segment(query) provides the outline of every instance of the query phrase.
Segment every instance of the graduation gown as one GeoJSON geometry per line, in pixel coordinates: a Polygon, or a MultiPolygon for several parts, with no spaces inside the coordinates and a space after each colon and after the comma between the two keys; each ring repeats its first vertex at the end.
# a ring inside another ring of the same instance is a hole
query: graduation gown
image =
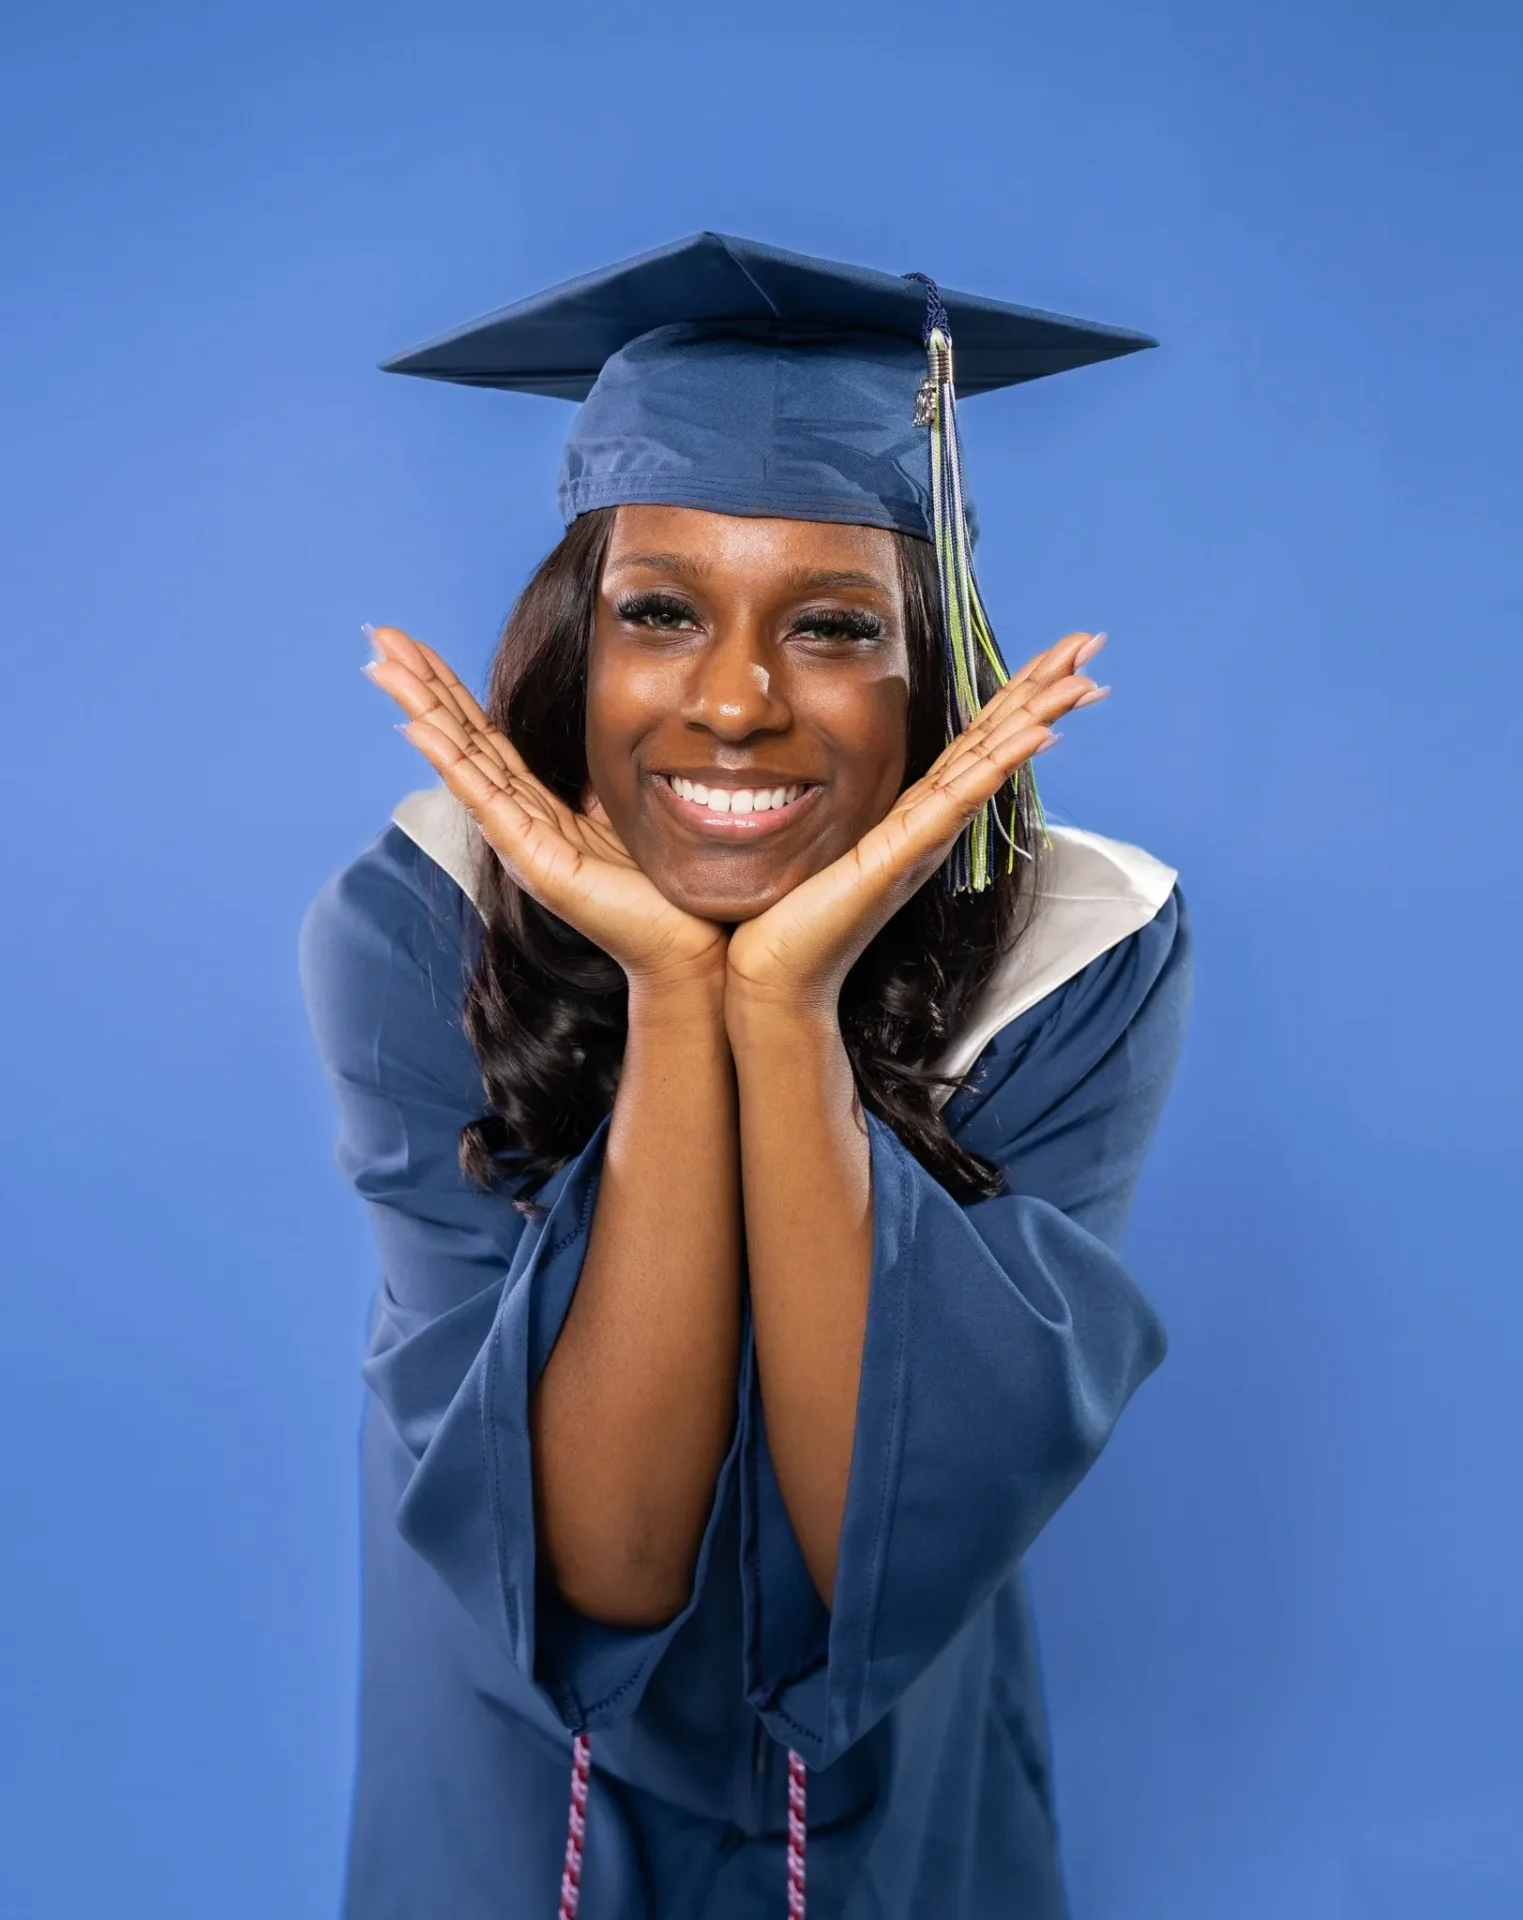
{"type": "Polygon", "coordinates": [[[1131,1195],[1172,1074],[1189,999],[1189,935],[1174,872],[1134,847],[1059,828],[1034,924],[987,984],[944,1064],[969,1076],[945,1108],[953,1135],[1004,1168],[1008,1192],[964,1207],[953,1200],[879,1121],[869,1118],[875,1238],[857,1427],[832,1610],[815,1593],[772,1474],[748,1329],[734,1438],[716,1487],[688,1605],[659,1630],[613,1629],[574,1614],[536,1575],[527,1401],[569,1307],[587,1244],[607,1124],[543,1190],[534,1220],[461,1178],[457,1135],[484,1107],[480,1073],[460,1020],[473,931],[474,828],[442,788],[407,798],[386,831],[320,892],[301,932],[302,978],[317,1043],[340,1106],[339,1165],[368,1204],[379,1253],[363,1429],[364,1628],[359,1751],[344,1911],[355,1920],[552,1920],[564,1849],[571,1732],[591,1731],[593,1759],[581,1920],[784,1920],[787,1746],[808,1762],[810,1920],[1059,1920],[1065,1915],[1042,1689],[1021,1555],[1101,1451],[1125,1403],[1166,1351],[1162,1326],[1117,1254],[1131,1195]]]}

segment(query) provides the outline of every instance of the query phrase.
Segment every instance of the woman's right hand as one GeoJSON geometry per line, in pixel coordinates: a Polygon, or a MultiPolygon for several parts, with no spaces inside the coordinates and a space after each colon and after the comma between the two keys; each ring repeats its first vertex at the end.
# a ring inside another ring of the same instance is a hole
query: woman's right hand
{"type": "Polygon", "coordinates": [[[577,812],[558,799],[532,773],[506,736],[494,728],[473,697],[438,655],[397,628],[369,629],[378,657],[367,669],[374,682],[392,696],[410,717],[402,729],[469,813],[513,879],[542,905],[608,953],[635,983],[678,987],[691,980],[724,980],[727,931],[682,911],[662,895],[629,855],[595,797],[586,812],[577,812]]]}

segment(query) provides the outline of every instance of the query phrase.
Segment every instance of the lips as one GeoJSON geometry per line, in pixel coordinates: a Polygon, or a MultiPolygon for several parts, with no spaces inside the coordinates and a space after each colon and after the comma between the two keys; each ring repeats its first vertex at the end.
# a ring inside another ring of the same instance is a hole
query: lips
{"type": "Polygon", "coordinates": [[[653,783],[667,808],[686,826],[711,837],[732,840],[753,838],[778,832],[793,822],[822,789],[817,782],[757,782],[751,786],[711,785],[685,775],[654,775],[653,783]]]}

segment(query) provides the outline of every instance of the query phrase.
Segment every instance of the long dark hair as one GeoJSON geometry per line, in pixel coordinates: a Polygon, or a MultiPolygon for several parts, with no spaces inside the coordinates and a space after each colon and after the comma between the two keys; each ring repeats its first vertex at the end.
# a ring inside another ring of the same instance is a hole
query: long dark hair
{"type": "MultiPolygon", "coordinates": [[[[627,1035],[626,979],[616,962],[519,888],[496,859],[486,862],[479,904],[483,931],[466,990],[464,1025],[479,1060],[490,1111],[463,1129],[459,1156],[466,1175],[483,1186],[511,1185],[524,1197],[580,1151],[613,1104],[627,1035]]],[[[928,1070],[999,956],[1019,934],[1032,897],[1039,839],[1029,781],[1000,804],[1006,830],[1030,855],[983,893],[952,894],[934,877],[879,932],[849,973],[840,1002],[841,1029],[863,1106],[886,1122],[926,1169],[958,1200],[988,1197],[1002,1190],[999,1170],[952,1139],[934,1097],[949,1084],[928,1070]]],[[[536,776],[568,804],[579,805],[586,783],[586,676],[600,577],[615,508],[581,515],[533,574],[506,623],[490,674],[486,705],[491,722],[511,738],[536,776]]],[[[895,535],[911,657],[906,781],[923,775],[945,744],[946,693],[934,552],[924,539],[895,535]]]]}

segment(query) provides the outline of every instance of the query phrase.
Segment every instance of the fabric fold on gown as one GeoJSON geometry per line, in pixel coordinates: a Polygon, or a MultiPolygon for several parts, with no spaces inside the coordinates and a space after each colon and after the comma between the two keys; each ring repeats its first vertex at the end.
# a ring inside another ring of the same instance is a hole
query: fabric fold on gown
{"type": "Polygon", "coordinates": [[[1041,1529],[1099,1455],[1128,1399],[1166,1354],[1164,1328],[1119,1258],[1120,1233],[1182,1036],[1183,1006],[1167,975],[1178,962],[1178,908],[1170,902],[1150,928],[1097,960],[1045,1016],[991,1048],[973,1090],[961,1094],[946,1116],[960,1140],[1000,1165],[1011,1191],[964,1207],[953,1200],[879,1119],[869,1116],[874,1216],[873,1268],[857,1421],[833,1608],[828,1614],[811,1583],[770,1467],[755,1371],[746,1379],[744,1465],[748,1696],[775,1735],[825,1767],[884,1715],[1008,1577],[1041,1529]]]}

